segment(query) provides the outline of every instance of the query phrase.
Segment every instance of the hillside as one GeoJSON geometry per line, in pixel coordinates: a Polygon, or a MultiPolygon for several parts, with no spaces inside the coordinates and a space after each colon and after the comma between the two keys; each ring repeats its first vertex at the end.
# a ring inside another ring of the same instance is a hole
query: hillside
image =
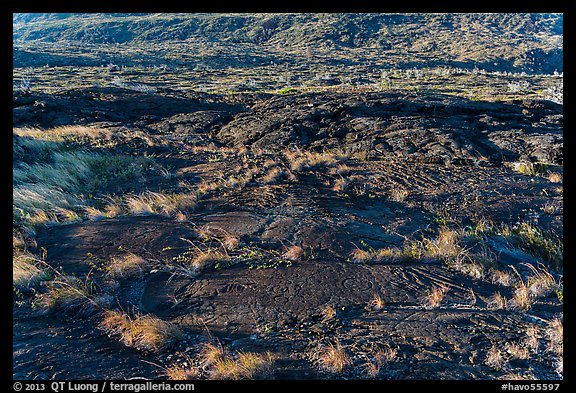
{"type": "Polygon", "coordinates": [[[339,53],[351,50],[378,50],[388,63],[400,66],[419,66],[444,65],[471,68],[475,66],[489,70],[543,73],[562,72],[562,48],[563,14],[14,14],[14,44],[37,46],[59,43],[93,46],[108,45],[134,46],[150,44],[190,42],[199,43],[206,49],[216,42],[232,50],[234,45],[243,44],[263,48],[274,57],[280,57],[285,51],[306,52],[323,51],[339,53]]]}

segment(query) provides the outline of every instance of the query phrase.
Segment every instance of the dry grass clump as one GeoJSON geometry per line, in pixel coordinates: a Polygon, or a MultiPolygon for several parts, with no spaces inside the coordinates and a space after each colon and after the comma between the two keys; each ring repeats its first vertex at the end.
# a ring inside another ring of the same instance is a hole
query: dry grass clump
{"type": "Polygon", "coordinates": [[[151,315],[137,315],[131,318],[126,312],[108,310],[104,313],[104,317],[101,323],[102,329],[111,335],[116,335],[120,337],[120,341],[126,346],[149,352],[156,352],[165,348],[174,342],[182,338],[182,330],[174,324],[151,315]]]}
{"type": "Polygon", "coordinates": [[[529,267],[533,274],[529,276],[526,281],[526,285],[531,296],[536,298],[543,297],[547,296],[555,292],[559,287],[559,285],[553,275],[549,272],[545,266],[541,265],[540,269],[529,264],[524,264],[529,267]]]}
{"type": "Polygon", "coordinates": [[[284,172],[281,168],[275,167],[271,168],[273,169],[268,170],[268,172],[263,176],[260,179],[263,184],[270,184],[275,183],[284,176],[284,172]]]}
{"type": "Polygon", "coordinates": [[[340,373],[344,371],[344,369],[352,364],[352,360],[338,341],[335,345],[331,343],[325,348],[321,348],[317,356],[318,361],[321,367],[325,370],[332,373],[340,373]]]}
{"type": "Polygon", "coordinates": [[[213,365],[218,361],[225,358],[229,357],[230,355],[226,349],[220,343],[216,344],[210,343],[205,343],[202,348],[200,355],[206,365],[213,365]]]}
{"type": "Polygon", "coordinates": [[[333,306],[329,305],[325,305],[320,308],[321,318],[322,316],[322,321],[325,322],[329,321],[335,318],[337,313],[335,308],[333,306]]]}
{"type": "Polygon", "coordinates": [[[507,362],[501,351],[494,345],[486,352],[485,364],[490,367],[497,371],[501,370],[506,366],[507,362]]]}
{"type": "Polygon", "coordinates": [[[201,252],[193,259],[192,263],[192,267],[198,272],[200,272],[210,267],[214,266],[215,262],[224,261],[229,259],[228,255],[217,250],[209,249],[208,250],[201,252]]]}
{"type": "Polygon", "coordinates": [[[150,160],[118,155],[108,155],[82,150],[67,142],[63,143],[63,139],[97,135],[93,129],[78,127],[63,127],[53,130],[15,129],[13,142],[14,152],[13,175],[13,213],[14,221],[30,234],[34,234],[36,228],[41,225],[76,221],[84,218],[95,219],[106,217],[107,213],[88,205],[86,197],[99,191],[111,180],[118,181],[141,174],[152,165],[150,160]]]}
{"type": "Polygon", "coordinates": [[[386,347],[386,348],[379,350],[375,355],[375,357],[376,361],[382,364],[387,364],[396,361],[398,353],[398,349],[394,348],[386,347]]]}
{"type": "Polygon", "coordinates": [[[555,172],[551,172],[548,176],[548,180],[553,183],[562,183],[563,181],[563,177],[561,173],[555,172]]]}
{"type": "Polygon", "coordinates": [[[28,184],[13,187],[13,220],[17,223],[21,225],[24,231],[30,234],[34,234],[36,227],[52,222],[73,221],[79,219],[78,214],[71,209],[82,202],[73,195],[64,192],[56,188],[52,188],[42,184],[28,184]]]}
{"type": "Polygon", "coordinates": [[[219,380],[263,379],[270,379],[273,374],[273,367],[274,361],[273,357],[270,353],[260,354],[249,352],[239,352],[235,355],[226,350],[221,344],[205,343],[200,355],[204,363],[209,368],[209,378],[219,380]]]}
{"type": "Polygon", "coordinates": [[[487,304],[487,308],[490,310],[498,310],[505,309],[507,306],[507,300],[500,292],[496,292],[490,297],[486,299],[485,300],[487,304]]]}
{"type": "Polygon", "coordinates": [[[524,346],[533,352],[537,352],[539,347],[539,338],[540,332],[539,328],[535,325],[531,325],[526,328],[525,335],[523,342],[524,342],[524,346]]]}
{"type": "Polygon", "coordinates": [[[351,261],[352,261],[356,263],[366,263],[371,261],[375,258],[375,254],[374,250],[366,250],[358,248],[355,248],[350,254],[351,261]]]}
{"type": "Polygon", "coordinates": [[[92,313],[97,305],[92,299],[94,288],[90,283],[81,281],[77,278],[69,276],[61,276],[57,279],[51,281],[46,292],[38,293],[34,298],[32,302],[33,307],[44,313],[60,310],[67,312],[73,311],[80,313],[92,313]]]}
{"type": "Polygon", "coordinates": [[[444,299],[449,290],[447,286],[441,285],[443,286],[434,286],[431,291],[430,289],[427,294],[423,299],[423,304],[425,308],[429,309],[433,309],[438,308],[444,299]]]}
{"type": "Polygon", "coordinates": [[[344,164],[340,164],[335,167],[330,169],[329,173],[331,174],[343,176],[347,175],[350,173],[351,169],[348,165],[344,164]]]}
{"type": "Polygon", "coordinates": [[[386,365],[393,362],[397,360],[398,349],[386,347],[388,348],[380,349],[374,354],[374,360],[370,361],[365,365],[365,369],[368,377],[373,378],[378,378],[381,369],[386,365]]]}
{"type": "Polygon", "coordinates": [[[506,351],[509,355],[511,359],[518,359],[525,360],[530,358],[530,353],[529,348],[520,344],[514,343],[506,343],[505,348],[506,351]]]}
{"type": "Polygon", "coordinates": [[[122,256],[112,258],[107,268],[106,272],[108,276],[112,278],[116,278],[132,276],[138,276],[142,274],[148,262],[143,258],[139,256],[132,253],[127,254],[122,256]]]}
{"type": "Polygon", "coordinates": [[[167,194],[156,192],[147,191],[138,195],[128,195],[124,200],[124,204],[127,212],[136,215],[142,215],[161,214],[170,216],[175,215],[182,210],[187,210],[195,208],[197,199],[195,195],[187,193],[175,193],[167,194]]]}
{"type": "Polygon", "coordinates": [[[404,202],[410,193],[408,190],[401,188],[396,188],[390,191],[390,200],[396,202],[404,202]]]}
{"type": "Polygon", "coordinates": [[[439,257],[453,257],[459,255],[462,251],[458,244],[459,236],[457,232],[450,230],[446,228],[442,228],[439,232],[438,236],[435,242],[429,247],[431,250],[433,255],[439,257]]]}
{"type": "Polygon", "coordinates": [[[339,178],[335,180],[333,186],[332,185],[332,190],[337,192],[340,191],[345,191],[347,188],[349,184],[349,180],[348,180],[344,178],[339,178]]]}
{"type": "Polygon", "coordinates": [[[103,130],[91,127],[74,125],[75,126],[59,126],[48,130],[44,130],[37,128],[30,127],[16,128],[13,131],[14,134],[25,138],[30,138],[38,140],[48,141],[65,142],[63,141],[77,140],[89,138],[90,139],[101,139],[106,138],[110,134],[103,130]]]}
{"type": "Polygon", "coordinates": [[[172,380],[182,381],[189,380],[197,380],[200,376],[200,372],[199,368],[192,365],[190,359],[184,364],[178,364],[176,363],[170,366],[164,368],[164,375],[167,379],[172,380]]]}
{"type": "Polygon", "coordinates": [[[298,261],[302,260],[305,254],[305,252],[303,248],[297,245],[292,245],[292,246],[285,248],[285,250],[283,254],[282,255],[283,258],[293,261],[298,261]]]}
{"type": "Polygon", "coordinates": [[[329,167],[334,166],[347,157],[346,155],[334,152],[325,152],[321,153],[310,151],[300,151],[302,150],[291,151],[285,150],[284,155],[289,163],[291,170],[296,172],[322,166],[329,167]]]}
{"type": "Polygon", "coordinates": [[[234,250],[238,248],[240,244],[240,238],[237,236],[233,235],[229,233],[225,233],[221,240],[222,247],[226,250],[230,251],[234,250]]]}
{"type": "Polygon", "coordinates": [[[519,279],[514,286],[514,289],[511,301],[509,303],[509,308],[513,310],[526,311],[530,309],[535,300],[528,287],[524,281],[523,282],[520,276],[519,279]]]}
{"type": "Polygon", "coordinates": [[[490,281],[495,284],[508,287],[514,284],[514,279],[511,273],[506,271],[496,269],[492,269],[491,272],[490,277],[490,281]]]}
{"type": "Polygon", "coordinates": [[[368,307],[376,311],[380,311],[384,308],[386,304],[383,298],[378,294],[374,294],[372,298],[368,304],[368,307]]]}
{"type": "Polygon", "coordinates": [[[41,268],[38,260],[33,256],[27,252],[15,250],[17,251],[13,251],[13,266],[12,270],[13,276],[12,286],[21,291],[36,287],[43,281],[49,279],[49,274],[41,268]]]}
{"type": "Polygon", "coordinates": [[[273,375],[273,368],[274,360],[272,354],[268,353],[264,354],[260,354],[249,352],[239,352],[234,360],[232,361],[224,359],[215,363],[213,372],[211,377],[217,379],[234,379],[232,380],[246,379],[250,380],[255,379],[271,379],[273,375]]]}
{"type": "Polygon", "coordinates": [[[559,318],[554,318],[548,322],[545,333],[548,340],[547,351],[552,353],[556,356],[555,363],[556,368],[556,372],[561,375],[563,374],[563,321],[559,318]]]}
{"type": "Polygon", "coordinates": [[[561,356],[563,353],[563,321],[559,318],[555,318],[550,320],[546,329],[546,336],[549,341],[548,350],[553,353],[561,356]]]}

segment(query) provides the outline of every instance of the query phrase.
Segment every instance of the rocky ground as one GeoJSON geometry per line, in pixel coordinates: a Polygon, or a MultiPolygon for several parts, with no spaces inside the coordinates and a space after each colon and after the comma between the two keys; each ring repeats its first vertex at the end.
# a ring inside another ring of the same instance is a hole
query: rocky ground
{"type": "Polygon", "coordinates": [[[79,201],[69,207],[75,219],[53,219],[33,227],[25,217],[15,221],[15,234],[49,277],[16,292],[14,307],[13,375],[15,379],[88,379],[167,378],[168,369],[184,364],[199,378],[218,378],[203,352],[206,343],[216,343],[231,353],[269,354],[273,362],[265,374],[251,376],[272,379],[427,379],[562,378],[561,355],[553,331],[555,320],[562,318],[563,152],[563,106],[546,100],[479,101],[443,94],[331,89],[313,92],[214,94],[165,89],[153,93],[114,87],[94,87],[14,95],[15,152],[14,168],[28,170],[38,164],[31,140],[49,140],[57,151],[82,152],[151,163],[133,176],[107,178],[87,192],[85,176],[75,190],[79,201]],[[139,345],[105,322],[111,310],[133,319],[148,315],[170,324],[179,331],[156,346],[139,345]],[[42,302],[56,289],[72,287],[83,292],[71,302],[42,302]],[[89,127],[94,133],[55,138],[59,127],[89,127]],[[327,359],[330,348],[342,351],[343,367],[327,359]],[[175,205],[176,198],[193,197],[193,203],[175,205]],[[32,135],[32,128],[46,130],[32,135]],[[88,206],[99,213],[88,214],[88,206]]]}

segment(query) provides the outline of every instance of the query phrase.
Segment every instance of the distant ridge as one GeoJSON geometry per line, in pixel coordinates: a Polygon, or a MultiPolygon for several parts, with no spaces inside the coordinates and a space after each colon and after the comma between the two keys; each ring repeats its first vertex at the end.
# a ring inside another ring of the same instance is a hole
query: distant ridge
{"type": "Polygon", "coordinates": [[[116,44],[126,45],[147,43],[195,41],[209,43],[214,42],[233,44],[239,43],[293,50],[306,50],[310,48],[339,51],[354,49],[378,50],[383,54],[404,54],[410,58],[410,64],[418,63],[423,65],[439,59],[445,64],[469,67],[478,66],[491,70],[537,73],[550,73],[563,70],[563,14],[295,14],[261,14],[13,14],[14,44],[66,42],[101,45],[116,44]]]}

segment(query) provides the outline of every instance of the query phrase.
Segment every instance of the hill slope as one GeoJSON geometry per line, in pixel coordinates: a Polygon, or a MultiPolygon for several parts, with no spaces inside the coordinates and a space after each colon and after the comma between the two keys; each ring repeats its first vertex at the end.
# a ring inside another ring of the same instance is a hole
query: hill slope
{"type": "Polygon", "coordinates": [[[385,56],[393,57],[398,64],[417,65],[441,64],[469,67],[477,66],[491,70],[522,71],[533,73],[550,73],[563,70],[562,53],[563,16],[558,14],[303,14],[17,14],[13,15],[14,39],[15,45],[63,42],[99,45],[121,44],[126,45],[141,45],[145,43],[202,42],[208,47],[215,42],[225,45],[246,44],[282,51],[288,50],[300,52],[320,49],[338,52],[354,49],[375,50],[385,56]]]}

